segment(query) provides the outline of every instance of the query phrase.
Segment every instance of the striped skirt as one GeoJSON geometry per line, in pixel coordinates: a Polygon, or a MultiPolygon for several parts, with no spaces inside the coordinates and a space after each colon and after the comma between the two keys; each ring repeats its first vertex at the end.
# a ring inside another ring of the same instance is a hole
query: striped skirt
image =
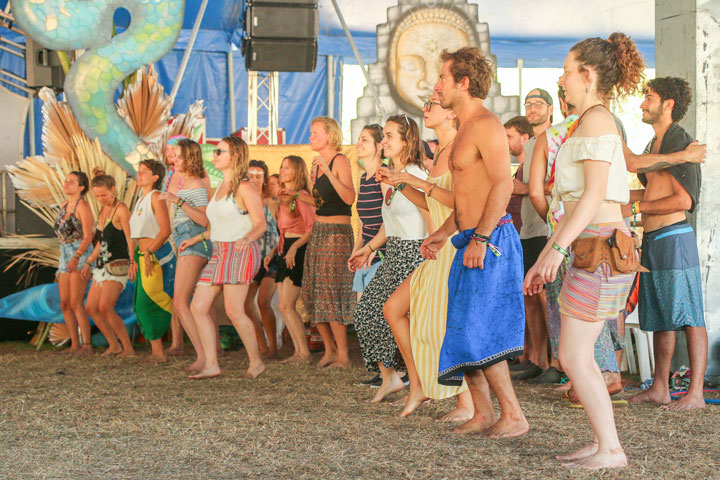
{"type": "Polygon", "coordinates": [[[305,255],[302,283],[302,299],[311,324],[334,322],[346,325],[352,323],[354,310],[356,303],[356,294],[352,290],[354,274],[348,268],[347,262],[352,252],[354,241],[352,227],[346,224],[332,224],[315,222],[305,255]]]}
{"type": "MultiPolygon", "coordinates": [[[[601,263],[593,274],[582,269],[570,268],[564,280],[558,301],[561,314],[591,322],[616,319],[620,311],[624,309],[630,289],[636,273],[620,274],[612,276],[609,265],[601,263]]],[[[614,222],[594,225],[588,225],[577,238],[596,237],[611,237],[614,231],[618,229],[630,235],[629,230],[624,222],[614,222]]]]}
{"type": "Polygon", "coordinates": [[[262,260],[257,242],[253,242],[242,248],[235,248],[235,242],[213,242],[212,256],[202,271],[198,280],[197,285],[226,285],[247,284],[251,283],[260,267],[262,260]]]}

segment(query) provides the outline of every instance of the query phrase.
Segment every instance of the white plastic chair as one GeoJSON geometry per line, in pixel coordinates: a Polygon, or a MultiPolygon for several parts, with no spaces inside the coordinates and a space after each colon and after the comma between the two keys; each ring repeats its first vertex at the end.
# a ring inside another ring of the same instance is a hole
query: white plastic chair
{"type": "Polygon", "coordinates": [[[652,332],[641,331],[637,309],[625,319],[625,333],[623,353],[623,370],[626,363],[631,374],[635,374],[639,372],[641,382],[651,379],[654,368],[654,360],[653,337],[652,332]],[[632,339],[635,338],[635,348],[633,348],[632,339]]]}

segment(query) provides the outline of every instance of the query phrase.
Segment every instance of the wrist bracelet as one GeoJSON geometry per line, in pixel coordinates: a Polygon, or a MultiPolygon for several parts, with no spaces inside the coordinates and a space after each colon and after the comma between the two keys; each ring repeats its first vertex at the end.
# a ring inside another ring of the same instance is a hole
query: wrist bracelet
{"type": "Polygon", "coordinates": [[[492,244],[490,240],[491,240],[490,236],[478,234],[478,233],[473,231],[472,238],[477,244],[481,244],[486,246],[496,257],[499,257],[503,254],[500,248],[492,244]]]}
{"type": "Polygon", "coordinates": [[[365,245],[368,247],[371,252],[372,253],[376,252],[375,251],[372,247],[369,242],[365,245]]]}
{"type": "Polygon", "coordinates": [[[431,184],[431,185],[427,191],[427,196],[430,197],[434,188],[436,187],[436,184],[432,183],[431,184]]]}
{"type": "Polygon", "coordinates": [[[185,200],[181,198],[180,198],[176,204],[178,209],[180,209],[185,202],[185,200]]]}
{"type": "Polygon", "coordinates": [[[474,231],[472,235],[472,238],[477,241],[483,241],[487,243],[489,243],[491,239],[491,237],[486,235],[482,235],[474,231]]]}
{"type": "Polygon", "coordinates": [[[407,186],[407,184],[405,183],[398,183],[395,187],[396,190],[399,191],[403,191],[407,186]]]}
{"type": "Polygon", "coordinates": [[[557,251],[561,253],[564,257],[569,259],[571,257],[568,251],[564,248],[558,245],[557,243],[553,242],[552,244],[552,248],[557,251]]]}
{"type": "Polygon", "coordinates": [[[634,202],[633,202],[631,206],[631,210],[633,215],[636,215],[640,213],[640,202],[638,201],[634,202]]]}

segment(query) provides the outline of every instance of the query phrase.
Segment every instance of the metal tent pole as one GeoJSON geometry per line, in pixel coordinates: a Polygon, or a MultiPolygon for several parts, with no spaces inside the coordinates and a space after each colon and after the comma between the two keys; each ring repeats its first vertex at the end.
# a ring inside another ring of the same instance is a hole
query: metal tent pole
{"type": "Polygon", "coordinates": [[[386,114],[384,107],[383,107],[378,94],[370,79],[369,74],[356,46],[339,7],[336,0],[331,0],[336,13],[356,59],[361,68],[371,94],[382,117],[385,118],[386,114]]]}
{"type": "Polygon", "coordinates": [[[170,94],[171,101],[174,103],[178,90],[186,69],[190,54],[192,50],[197,37],[198,32],[204,16],[208,2],[208,0],[203,0],[194,23],[190,38],[185,50],[183,57],[170,94]]]}

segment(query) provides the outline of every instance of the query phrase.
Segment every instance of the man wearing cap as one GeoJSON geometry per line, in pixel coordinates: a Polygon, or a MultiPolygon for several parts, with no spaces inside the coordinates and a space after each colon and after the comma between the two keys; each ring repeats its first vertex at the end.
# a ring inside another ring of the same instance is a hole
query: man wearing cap
{"type": "MultiPolygon", "coordinates": [[[[532,127],[534,135],[524,146],[526,160],[523,164],[521,177],[515,178],[513,193],[522,197],[521,213],[522,223],[520,234],[523,252],[525,274],[535,262],[547,241],[547,228],[545,220],[535,211],[529,196],[530,165],[537,137],[552,125],[553,101],[549,93],[542,89],[537,88],[530,91],[525,99],[526,118],[532,127]]],[[[544,293],[534,296],[525,296],[525,307],[526,313],[528,357],[526,361],[511,367],[516,379],[529,379],[538,376],[549,366],[547,352],[548,333],[545,320],[546,298],[544,293]]]]}

